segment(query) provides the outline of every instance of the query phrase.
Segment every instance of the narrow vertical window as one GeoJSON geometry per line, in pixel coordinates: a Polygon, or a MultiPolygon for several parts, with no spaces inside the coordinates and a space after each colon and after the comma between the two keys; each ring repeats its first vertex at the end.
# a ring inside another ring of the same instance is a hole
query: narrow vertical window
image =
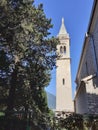
{"type": "Polygon", "coordinates": [[[64,53],[66,53],[66,47],[64,45],[64,53]]]}
{"type": "Polygon", "coordinates": [[[65,79],[63,77],[63,86],[65,83],[65,79]]]}
{"type": "Polygon", "coordinates": [[[63,53],[63,49],[61,45],[60,49],[60,53],[63,53]]]}

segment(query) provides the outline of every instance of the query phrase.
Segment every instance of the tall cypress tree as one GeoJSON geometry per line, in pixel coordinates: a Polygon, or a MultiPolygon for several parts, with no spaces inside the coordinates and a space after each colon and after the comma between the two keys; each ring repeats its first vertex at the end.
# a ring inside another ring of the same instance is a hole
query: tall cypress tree
{"type": "Polygon", "coordinates": [[[6,110],[9,113],[14,110],[18,111],[22,109],[25,111],[29,111],[30,109],[37,110],[41,112],[47,112],[48,110],[47,103],[46,101],[44,87],[46,87],[49,83],[51,77],[50,72],[50,70],[55,66],[56,54],[56,46],[59,41],[55,38],[54,37],[48,38],[49,33],[50,34],[49,30],[52,26],[51,21],[51,19],[47,19],[45,14],[43,8],[42,4],[38,5],[38,7],[35,6],[33,0],[1,0],[0,3],[0,90],[3,90],[0,93],[1,102],[0,103],[0,109],[6,110]]]}

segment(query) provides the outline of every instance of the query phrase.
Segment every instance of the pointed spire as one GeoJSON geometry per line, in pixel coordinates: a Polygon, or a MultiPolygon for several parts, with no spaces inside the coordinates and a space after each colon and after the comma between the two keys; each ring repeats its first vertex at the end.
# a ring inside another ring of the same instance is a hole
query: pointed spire
{"type": "Polygon", "coordinates": [[[68,35],[68,34],[65,27],[64,22],[64,18],[62,18],[62,22],[60,30],[58,35],[60,36],[61,35],[68,35]]]}

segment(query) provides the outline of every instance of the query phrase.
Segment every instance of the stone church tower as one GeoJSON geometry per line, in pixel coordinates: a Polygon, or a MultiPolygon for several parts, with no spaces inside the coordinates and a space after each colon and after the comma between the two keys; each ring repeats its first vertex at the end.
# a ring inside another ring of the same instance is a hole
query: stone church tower
{"type": "Polygon", "coordinates": [[[60,43],[61,44],[57,45],[57,53],[61,56],[57,59],[56,63],[57,67],[56,74],[56,111],[60,112],[61,111],[69,112],[73,112],[73,106],[72,95],[71,80],[71,74],[70,63],[71,65],[70,60],[70,40],[69,35],[66,30],[64,23],[64,19],[62,17],[62,22],[61,27],[59,32],[58,37],[60,41],[60,43]]]}

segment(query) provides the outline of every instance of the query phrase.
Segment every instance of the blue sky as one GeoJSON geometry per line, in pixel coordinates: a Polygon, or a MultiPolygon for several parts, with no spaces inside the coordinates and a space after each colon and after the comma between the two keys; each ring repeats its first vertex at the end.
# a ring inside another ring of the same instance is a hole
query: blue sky
{"type": "MultiPolygon", "coordinates": [[[[44,11],[47,17],[48,18],[52,18],[52,23],[54,26],[50,31],[52,36],[56,36],[58,35],[61,24],[61,20],[63,16],[64,17],[65,25],[68,33],[69,33],[71,41],[70,40],[71,46],[70,50],[71,54],[71,65],[72,83],[72,88],[73,96],[74,98],[74,93],[76,85],[75,82],[76,75],[80,58],[81,53],[84,40],[84,36],[87,30],[90,17],[92,7],[93,3],[93,0],[34,0],[37,2],[35,2],[36,4],[43,3],[44,11]]],[[[56,70],[52,71],[52,78],[50,84],[46,89],[48,91],[53,94],[57,93],[56,92],[56,85],[55,81],[56,75],[55,76],[55,71],[56,70]]]]}

